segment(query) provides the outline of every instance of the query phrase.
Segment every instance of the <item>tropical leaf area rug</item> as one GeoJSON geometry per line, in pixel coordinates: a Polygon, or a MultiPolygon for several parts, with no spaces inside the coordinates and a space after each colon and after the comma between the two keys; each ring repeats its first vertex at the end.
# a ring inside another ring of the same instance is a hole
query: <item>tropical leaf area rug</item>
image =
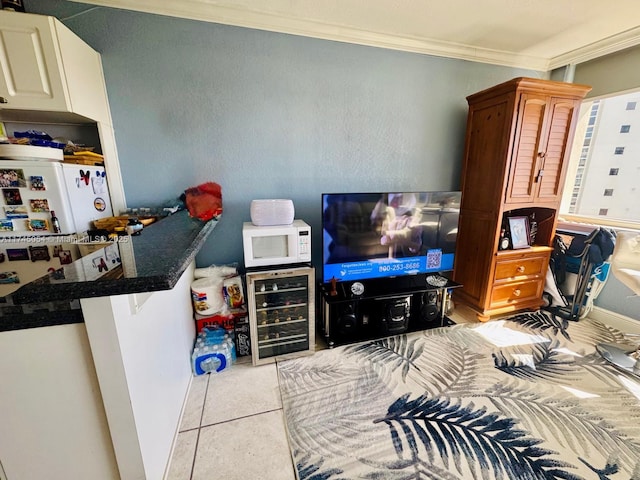
{"type": "Polygon", "coordinates": [[[277,363],[290,446],[300,480],[370,479],[374,480],[535,479],[628,479],[640,480],[640,382],[607,363],[594,348],[600,341],[633,344],[619,331],[588,318],[575,323],[555,318],[544,312],[535,312],[480,324],[463,324],[323,350],[311,356],[277,363]]]}

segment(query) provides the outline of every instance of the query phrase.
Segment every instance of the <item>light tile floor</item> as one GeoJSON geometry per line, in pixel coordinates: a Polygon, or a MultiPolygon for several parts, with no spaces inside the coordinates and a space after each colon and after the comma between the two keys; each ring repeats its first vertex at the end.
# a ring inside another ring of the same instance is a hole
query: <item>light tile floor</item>
{"type": "MultiPolygon", "coordinates": [[[[229,369],[219,373],[194,377],[190,390],[171,462],[167,480],[296,480],[296,474],[287,438],[278,380],[276,364],[253,367],[249,357],[243,357],[229,369]]],[[[462,307],[456,309],[450,316],[456,323],[475,322],[475,315],[462,307]]],[[[319,341],[316,348],[323,348],[323,344],[319,341]]]]}
{"type": "Polygon", "coordinates": [[[202,479],[239,480],[294,480],[296,476],[288,444],[276,369],[275,364],[252,367],[249,357],[241,359],[229,369],[216,374],[204,375],[193,379],[169,471],[168,480],[198,480],[202,479]]]}

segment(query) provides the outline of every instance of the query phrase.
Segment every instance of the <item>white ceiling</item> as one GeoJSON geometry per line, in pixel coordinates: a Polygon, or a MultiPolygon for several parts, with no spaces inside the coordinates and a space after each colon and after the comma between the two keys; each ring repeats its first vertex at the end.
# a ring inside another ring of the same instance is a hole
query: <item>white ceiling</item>
{"type": "Polygon", "coordinates": [[[578,63],[640,43],[640,0],[617,0],[613,2],[601,0],[160,0],[73,0],[78,2],[140,11],[299,35],[516,67],[546,71],[561,66],[578,63]]]}

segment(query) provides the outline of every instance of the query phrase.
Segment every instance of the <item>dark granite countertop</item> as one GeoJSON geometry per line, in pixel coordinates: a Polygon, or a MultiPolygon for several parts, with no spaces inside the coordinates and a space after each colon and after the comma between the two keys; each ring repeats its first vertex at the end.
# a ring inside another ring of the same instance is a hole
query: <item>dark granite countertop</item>
{"type": "Polygon", "coordinates": [[[183,210],[160,220],[143,229],[140,235],[121,237],[119,242],[113,242],[104,247],[97,248],[94,252],[48,275],[26,284],[11,294],[9,303],[15,306],[27,304],[63,301],[85,298],[167,290],[172,289],[201,248],[204,243],[217,224],[215,220],[205,222],[192,218],[183,210]],[[105,258],[105,263],[100,262],[99,258],[105,258]]]}

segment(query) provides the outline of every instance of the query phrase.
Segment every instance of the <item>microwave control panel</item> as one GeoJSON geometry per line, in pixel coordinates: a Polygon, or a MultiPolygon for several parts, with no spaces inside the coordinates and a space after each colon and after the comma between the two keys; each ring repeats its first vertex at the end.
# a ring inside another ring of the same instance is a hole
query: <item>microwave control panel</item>
{"type": "Polygon", "coordinates": [[[311,242],[310,229],[303,229],[299,231],[299,243],[298,241],[299,248],[299,252],[302,261],[310,261],[311,246],[311,242]]]}

